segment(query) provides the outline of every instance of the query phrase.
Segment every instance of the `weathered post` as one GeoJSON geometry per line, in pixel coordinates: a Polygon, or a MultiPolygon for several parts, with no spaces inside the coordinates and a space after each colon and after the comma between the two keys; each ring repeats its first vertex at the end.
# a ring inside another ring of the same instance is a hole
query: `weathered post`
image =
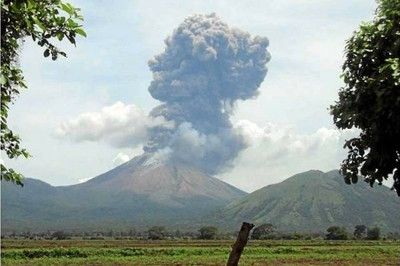
{"type": "Polygon", "coordinates": [[[232,248],[227,264],[227,266],[237,266],[241,255],[248,241],[248,239],[250,232],[254,226],[254,224],[246,223],[248,222],[243,222],[243,223],[240,230],[238,235],[236,241],[232,247],[232,248]]]}

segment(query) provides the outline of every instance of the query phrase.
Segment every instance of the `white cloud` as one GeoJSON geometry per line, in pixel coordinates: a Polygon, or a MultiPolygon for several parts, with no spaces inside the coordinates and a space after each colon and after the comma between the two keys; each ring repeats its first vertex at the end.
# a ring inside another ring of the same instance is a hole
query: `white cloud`
{"type": "Polygon", "coordinates": [[[86,178],[82,178],[78,179],[78,183],[80,183],[78,184],[86,182],[93,178],[94,177],[88,177],[86,178]]]}
{"type": "Polygon", "coordinates": [[[160,117],[155,118],[146,115],[141,109],[134,105],[127,105],[121,102],[116,102],[115,104],[104,107],[98,112],[89,112],[83,113],[74,118],[60,124],[56,131],[57,137],[67,138],[75,142],[92,141],[103,141],[115,147],[123,148],[128,147],[133,148],[147,141],[147,131],[150,127],[157,126],[164,126],[169,127],[173,125],[160,117]]]}
{"type": "Polygon", "coordinates": [[[221,178],[239,187],[248,191],[252,191],[265,185],[278,182],[294,174],[312,169],[316,169],[326,171],[339,168],[340,163],[345,157],[346,151],[342,148],[345,140],[350,138],[356,134],[357,130],[349,130],[341,131],[334,129],[330,129],[323,127],[310,134],[299,134],[294,128],[270,123],[263,127],[260,127],[254,123],[246,120],[240,120],[235,125],[245,138],[249,146],[246,150],[241,153],[234,163],[235,167],[227,172],[221,175],[221,178]]]}
{"type": "Polygon", "coordinates": [[[122,152],[118,153],[116,157],[113,160],[113,162],[114,166],[118,166],[130,160],[130,159],[129,155],[126,154],[122,152]]]}

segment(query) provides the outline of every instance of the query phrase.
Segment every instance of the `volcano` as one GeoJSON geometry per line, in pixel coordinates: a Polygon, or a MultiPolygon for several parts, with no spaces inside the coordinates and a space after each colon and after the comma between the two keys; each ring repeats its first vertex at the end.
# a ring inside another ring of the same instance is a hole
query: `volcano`
{"type": "Polygon", "coordinates": [[[364,182],[350,186],[345,184],[342,177],[337,170],[324,173],[317,170],[312,170],[292,176],[281,183],[270,185],[248,194],[218,179],[208,175],[197,168],[186,164],[154,160],[151,154],[144,154],[84,183],[70,186],[55,187],[36,179],[26,178],[22,188],[7,182],[2,182],[2,233],[28,231],[34,232],[52,230],[83,231],[100,231],[117,230],[124,231],[134,228],[142,230],[155,225],[160,225],[187,230],[195,230],[204,225],[216,225],[222,228],[235,230],[245,220],[256,224],[273,223],[279,230],[304,232],[325,231],[327,227],[334,225],[344,226],[352,230],[356,224],[376,225],[385,231],[398,231],[400,218],[399,211],[400,203],[391,190],[384,186],[375,186],[371,188],[364,182]]]}
{"type": "Polygon", "coordinates": [[[80,184],[69,186],[55,187],[36,179],[26,178],[22,188],[9,183],[2,183],[2,231],[23,230],[37,231],[52,230],[99,230],[120,229],[130,227],[147,227],[153,225],[179,225],[187,228],[196,226],[192,223],[208,213],[246,195],[246,193],[218,179],[208,175],[196,168],[185,164],[157,161],[148,153],[133,159],[107,172],[80,184]]]}

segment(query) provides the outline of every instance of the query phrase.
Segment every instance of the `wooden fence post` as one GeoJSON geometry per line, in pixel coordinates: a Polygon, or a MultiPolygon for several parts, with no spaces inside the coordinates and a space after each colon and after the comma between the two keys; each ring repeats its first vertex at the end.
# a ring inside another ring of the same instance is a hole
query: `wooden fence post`
{"type": "Polygon", "coordinates": [[[247,243],[250,232],[254,226],[254,224],[246,223],[248,222],[243,222],[243,223],[240,230],[238,235],[236,241],[232,247],[232,248],[227,264],[227,266],[237,266],[241,255],[247,243]]]}

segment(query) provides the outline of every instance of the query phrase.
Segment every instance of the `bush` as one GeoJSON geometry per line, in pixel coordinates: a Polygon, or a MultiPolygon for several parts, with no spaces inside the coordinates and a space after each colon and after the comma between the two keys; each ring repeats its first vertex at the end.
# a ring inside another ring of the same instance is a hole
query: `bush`
{"type": "Polygon", "coordinates": [[[329,240],[347,240],[348,238],[348,234],[345,228],[343,227],[336,226],[332,226],[327,229],[328,234],[326,234],[326,239],[329,240]]]}
{"type": "Polygon", "coordinates": [[[271,224],[269,223],[267,224],[263,224],[255,228],[251,236],[252,239],[270,239],[274,238],[275,227],[271,224]]]}
{"type": "Polygon", "coordinates": [[[51,236],[52,239],[61,240],[67,239],[68,235],[63,231],[55,231],[51,236]]]}
{"type": "Polygon", "coordinates": [[[206,226],[199,229],[200,236],[199,234],[199,238],[201,239],[215,239],[217,235],[218,229],[216,227],[212,226],[206,226]]]}
{"type": "Polygon", "coordinates": [[[354,235],[355,239],[361,239],[365,238],[367,227],[364,225],[356,225],[355,228],[353,235],[354,235]]]}
{"type": "Polygon", "coordinates": [[[148,239],[155,240],[160,240],[164,239],[166,235],[166,231],[165,227],[161,226],[152,226],[148,231],[148,239]]]}
{"type": "Polygon", "coordinates": [[[380,228],[378,227],[374,227],[372,228],[368,228],[367,232],[367,236],[366,239],[371,240],[379,240],[380,238],[380,228]]]}
{"type": "Polygon", "coordinates": [[[400,233],[398,232],[389,232],[387,235],[387,239],[392,240],[399,240],[400,238],[400,233]]]}

